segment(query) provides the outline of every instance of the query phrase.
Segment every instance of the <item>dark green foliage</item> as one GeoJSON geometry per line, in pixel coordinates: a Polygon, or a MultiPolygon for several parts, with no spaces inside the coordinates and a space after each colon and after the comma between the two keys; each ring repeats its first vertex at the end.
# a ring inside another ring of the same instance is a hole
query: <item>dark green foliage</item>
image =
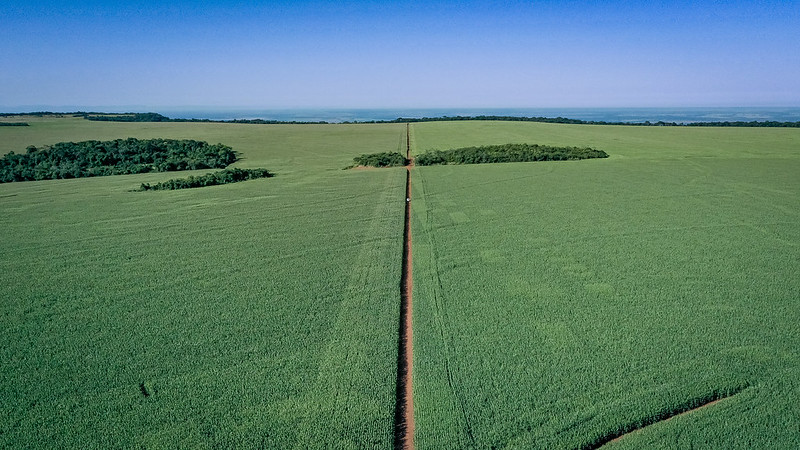
{"type": "MultiPolygon", "coordinates": [[[[73,113],[61,113],[46,111],[38,111],[36,112],[12,113],[0,113],[0,116],[5,117],[20,117],[24,116],[43,117],[62,117],[73,114],[73,113]]],[[[83,115],[83,113],[74,113],[75,114],[83,115]]]]}
{"type": "Polygon", "coordinates": [[[728,127],[800,127],[800,122],[756,121],[746,122],[742,121],[708,122],[666,122],[662,121],[654,122],[647,121],[643,122],[622,122],[600,121],[590,121],[560,117],[529,117],[507,116],[481,115],[479,116],[452,116],[409,118],[400,118],[385,121],[381,120],[367,121],[343,122],[347,123],[408,123],[454,121],[498,121],[529,122],[584,125],[614,125],[637,126],[696,126],[707,127],[711,126],[728,127]]]}
{"type": "Polygon", "coordinates": [[[128,122],[190,122],[213,123],[259,124],[326,124],[329,122],[321,121],[286,121],[259,119],[244,119],[222,120],[200,119],[182,119],[172,118],[156,113],[151,112],[149,113],[132,113],[118,114],[96,113],[76,113],[76,116],[84,118],[88,120],[95,121],[128,122]]]}
{"type": "Polygon", "coordinates": [[[595,158],[607,158],[608,154],[601,150],[589,148],[567,147],[557,147],[532,144],[506,144],[490,146],[469,147],[446,150],[432,150],[419,155],[415,159],[415,163],[420,166],[443,164],[472,164],[510,162],[546,161],[577,160],[595,158]]]}
{"type": "Polygon", "coordinates": [[[29,124],[25,122],[0,122],[0,126],[29,126],[29,124]]]}
{"type": "Polygon", "coordinates": [[[95,114],[89,113],[82,115],[85,119],[93,121],[133,122],[167,122],[171,120],[167,117],[157,113],[149,112],[151,113],[130,113],[118,115],[95,114]]]}
{"type": "Polygon", "coordinates": [[[187,122],[199,122],[197,121],[206,122],[232,123],[243,124],[328,124],[328,121],[285,121],[266,119],[239,119],[216,121],[208,119],[172,119],[172,121],[187,122]]]}
{"type": "MultiPolygon", "coordinates": [[[[482,115],[478,116],[447,116],[433,117],[411,118],[405,118],[401,117],[393,120],[357,121],[351,123],[412,123],[429,122],[452,121],[503,121],[526,122],[554,123],[573,124],[623,124],[618,123],[587,121],[558,117],[554,118],[542,117],[495,116],[495,115],[482,115]]],[[[347,124],[352,122],[343,122],[347,124]]]]}
{"type": "Polygon", "coordinates": [[[200,176],[191,176],[187,178],[179,179],[173,179],[153,185],[146,183],[142,183],[138,191],[159,190],[172,190],[210,186],[226,184],[260,178],[275,176],[266,169],[244,169],[234,168],[210,173],[200,176]]]}
{"type": "MultiPolygon", "coordinates": [[[[446,121],[463,121],[468,120],[530,122],[566,124],[595,125],[659,126],[695,126],[706,127],[710,126],[733,127],[800,127],[800,122],[756,121],[692,122],[685,123],[659,121],[629,122],[590,121],[560,117],[529,117],[480,115],[482,116],[452,116],[412,118],[400,118],[385,121],[381,120],[346,122],[342,123],[408,123],[446,121]]],[[[200,119],[177,119],[150,112],[152,113],[145,113],[107,114],[101,113],[78,113],[87,120],[100,121],[133,122],[197,122],[220,123],[256,124],[327,124],[327,121],[287,121],[263,119],[244,119],[222,120],[200,119]]]]}
{"type": "Polygon", "coordinates": [[[767,121],[760,122],[758,121],[751,121],[747,122],[741,121],[726,121],[722,122],[697,122],[681,124],[659,122],[655,123],[645,123],[648,125],[668,125],[673,126],[677,125],[707,127],[791,127],[796,128],[800,127],[800,122],[789,122],[767,121]]]}
{"type": "MultiPolygon", "coordinates": [[[[592,125],[658,126],[728,127],[781,127],[800,128],[800,122],[760,121],[686,122],[666,122],[662,121],[652,122],[624,122],[584,120],[561,117],[532,117],[510,116],[481,115],[477,116],[452,116],[405,118],[401,117],[391,120],[346,121],[342,124],[365,123],[375,124],[380,123],[407,123],[453,121],[502,121],[592,125]]],[[[120,114],[97,112],[79,112],[60,113],[45,111],[43,112],[17,113],[2,113],[0,116],[9,117],[17,116],[56,117],[62,117],[68,115],[94,121],[133,122],[192,122],[215,123],[262,124],[327,124],[327,121],[285,121],[265,119],[235,119],[231,120],[191,119],[180,119],[172,118],[156,113],[126,113],[120,114]]]]}
{"type": "Polygon", "coordinates": [[[0,161],[0,182],[22,181],[72,178],[124,174],[217,168],[223,168],[237,160],[236,153],[228,146],[221,144],[210,145],[203,141],[158,139],[143,140],[129,138],[124,140],[104,141],[63,142],[40,149],[30,145],[25,154],[8,153],[0,161]]]}
{"type": "Polygon", "coordinates": [[[410,161],[397,152],[381,152],[383,153],[363,154],[354,158],[355,166],[385,167],[406,166],[410,161]]]}

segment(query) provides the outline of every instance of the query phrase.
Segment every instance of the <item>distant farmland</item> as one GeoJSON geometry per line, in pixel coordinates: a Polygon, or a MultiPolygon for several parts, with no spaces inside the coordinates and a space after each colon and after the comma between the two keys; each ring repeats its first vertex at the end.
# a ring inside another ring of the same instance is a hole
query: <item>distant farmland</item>
{"type": "Polygon", "coordinates": [[[30,126],[0,127],[0,154],[64,142],[124,139],[191,139],[228,145],[241,156],[230,168],[265,168],[276,176],[242,183],[144,194],[130,191],[176,178],[175,172],[0,184],[0,335],[0,447],[147,447],[390,448],[395,444],[396,402],[406,168],[344,170],[358,155],[513,144],[603,149],[609,159],[411,167],[415,445],[419,448],[663,448],[800,447],[800,354],[800,130],[785,128],[638,127],[480,121],[373,124],[289,125],[95,122],[76,117],[14,117],[30,126]]]}

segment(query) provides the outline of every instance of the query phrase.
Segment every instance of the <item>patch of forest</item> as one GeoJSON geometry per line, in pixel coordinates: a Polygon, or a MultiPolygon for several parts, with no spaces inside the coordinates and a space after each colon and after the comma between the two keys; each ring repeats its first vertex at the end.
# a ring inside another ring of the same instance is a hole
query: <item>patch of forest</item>
{"type": "Polygon", "coordinates": [[[245,169],[233,168],[198,176],[191,176],[187,178],[177,179],[173,179],[152,185],[148,183],[142,183],[138,191],[161,190],[172,190],[203,187],[210,186],[227,184],[261,178],[265,178],[275,176],[266,169],[261,168],[255,169],[245,169]]]}
{"type": "Polygon", "coordinates": [[[419,166],[449,164],[470,164],[516,162],[577,160],[595,158],[607,158],[608,154],[604,151],[591,148],[565,147],[560,147],[532,144],[505,144],[499,145],[467,147],[445,150],[431,150],[416,156],[415,164],[419,166]]]}
{"type": "Polygon", "coordinates": [[[373,167],[387,167],[406,166],[410,161],[398,152],[380,152],[382,153],[363,154],[353,159],[354,163],[353,165],[346,168],[347,169],[358,166],[373,167]]]}
{"type": "Polygon", "coordinates": [[[81,116],[85,119],[92,121],[126,122],[172,122],[170,118],[157,113],[149,112],[151,113],[135,113],[113,114],[92,113],[76,114],[76,116],[81,116]]]}
{"type": "Polygon", "coordinates": [[[110,141],[101,141],[63,142],[40,148],[29,146],[25,154],[8,153],[0,159],[0,182],[26,181],[50,179],[60,179],[138,173],[204,169],[209,168],[224,168],[237,160],[237,154],[228,146],[221,144],[210,145],[206,142],[190,140],[154,139],[144,140],[129,138],[110,141]]]}
{"type": "Polygon", "coordinates": [[[329,122],[321,121],[285,121],[258,119],[242,119],[222,120],[200,119],[175,119],[156,113],[151,112],[149,113],[133,113],[115,114],[93,113],[80,113],[76,115],[91,121],[124,122],[162,122],[183,123],[187,122],[194,123],[225,123],[248,124],[326,124],[329,122]]]}

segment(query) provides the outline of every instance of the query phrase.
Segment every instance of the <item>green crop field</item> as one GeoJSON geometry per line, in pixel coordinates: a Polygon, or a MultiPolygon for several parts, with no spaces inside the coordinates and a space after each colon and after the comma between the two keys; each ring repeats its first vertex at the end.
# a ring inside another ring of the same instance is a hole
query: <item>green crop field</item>
{"type": "MultiPolygon", "coordinates": [[[[620,434],[654,423],[607,446],[621,448],[798,448],[800,440],[800,129],[589,126],[515,122],[464,121],[416,123],[409,126],[412,152],[516,143],[597,148],[611,157],[593,160],[416,167],[411,169],[412,203],[415,443],[418,448],[593,448],[620,434]],[[666,420],[659,420],[719,398],[721,402],[666,420]]],[[[174,191],[132,192],[141,186],[209,172],[204,170],[0,184],[0,444],[0,448],[175,448],[392,448],[394,436],[406,170],[402,168],[343,170],[357,155],[406,151],[406,124],[282,125],[94,122],[72,117],[23,117],[30,127],[0,127],[0,154],[67,141],[137,138],[191,139],[228,145],[241,154],[231,168],[265,168],[276,176],[232,184],[174,191]]]]}
{"type": "Polygon", "coordinates": [[[337,126],[274,126],[191,124],[125,124],[66,119],[29,119],[30,127],[4,127],[0,134],[0,153],[63,141],[136,137],[188,138],[226,143],[242,154],[235,167],[266,167],[276,177],[183,191],[129,192],[143,184],[175,178],[176,172],[0,184],[0,361],[0,448],[233,447],[391,447],[393,437],[405,170],[342,171],[354,156],[376,150],[398,151],[405,125],[337,126]]]}
{"type": "Polygon", "coordinates": [[[517,142],[596,147],[612,155],[608,160],[434,167],[417,167],[413,173],[415,394],[417,448],[592,448],[619,434],[718,397],[730,397],[704,409],[658,423],[608,446],[624,448],[797,448],[800,444],[800,248],[800,134],[799,130],[580,126],[478,122],[413,124],[414,151],[517,142]]]}

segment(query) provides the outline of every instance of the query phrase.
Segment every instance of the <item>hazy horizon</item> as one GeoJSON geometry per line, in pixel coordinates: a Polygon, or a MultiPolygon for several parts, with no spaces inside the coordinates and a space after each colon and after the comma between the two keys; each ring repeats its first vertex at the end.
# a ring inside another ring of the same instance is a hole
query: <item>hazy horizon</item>
{"type": "Polygon", "coordinates": [[[494,116],[533,117],[562,117],[587,121],[640,123],[649,122],[685,123],[700,122],[748,122],[755,121],[800,122],[800,107],[685,107],[605,108],[601,107],[589,108],[417,108],[306,108],[295,109],[171,107],[157,109],[126,107],[118,109],[98,107],[83,108],[75,106],[60,108],[32,108],[27,111],[20,111],[16,114],[23,114],[47,111],[54,113],[95,112],[113,113],[130,112],[155,112],[174,119],[226,120],[255,119],[272,120],[284,122],[326,122],[330,123],[384,121],[400,118],[494,116]]]}
{"type": "Polygon", "coordinates": [[[60,113],[83,112],[124,113],[137,113],[154,112],[164,114],[168,112],[182,111],[213,111],[222,112],[231,111],[235,112],[248,111],[295,111],[314,110],[321,111],[344,110],[453,110],[457,109],[472,110],[570,110],[593,109],[599,110],[608,109],[674,109],[689,110],[712,109],[763,109],[767,110],[796,109],[800,108],[800,103],[781,105],[694,105],[690,106],[678,105],[666,105],[644,106],[637,105],[605,106],[601,105],[591,106],[460,106],[382,106],[378,107],[360,106],[345,107],[339,106],[282,107],[262,106],[237,106],[223,105],[219,106],[199,105],[163,105],[159,106],[147,105],[18,105],[7,106],[0,105],[0,113],[18,114],[23,113],[47,112],[60,113]]]}

